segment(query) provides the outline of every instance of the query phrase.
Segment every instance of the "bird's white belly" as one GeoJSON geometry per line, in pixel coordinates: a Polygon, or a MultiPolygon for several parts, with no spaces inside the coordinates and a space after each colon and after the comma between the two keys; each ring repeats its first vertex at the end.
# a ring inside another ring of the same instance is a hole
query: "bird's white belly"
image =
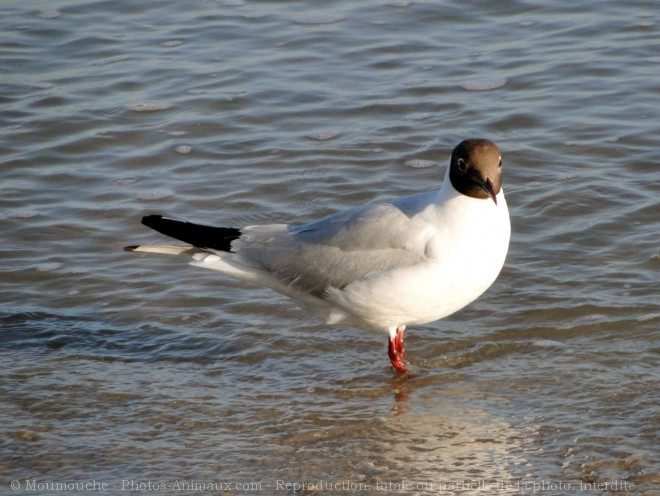
{"type": "Polygon", "coordinates": [[[398,271],[356,284],[354,288],[347,288],[343,291],[340,305],[345,308],[352,320],[362,321],[366,326],[382,329],[431,322],[447,316],[459,310],[480,296],[495,280],[502,265],[475,266],[475,271],[470,273],[445,267],[439,264],[434,267],[421,267],[398,271]]]}

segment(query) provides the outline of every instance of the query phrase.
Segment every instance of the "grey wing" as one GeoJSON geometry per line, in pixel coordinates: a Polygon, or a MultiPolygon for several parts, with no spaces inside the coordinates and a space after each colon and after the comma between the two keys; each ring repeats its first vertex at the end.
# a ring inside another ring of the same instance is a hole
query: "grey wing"
{"type": "Polygon", "coordinates": [[[330,287],[341,288],[373,272],[384,271],[413,265],[425,260],[425,249],[431,232],[427,222],[391,203],[381,203],[327,217],[317,222],[300,227],[274,226],[253,226],[244,230],[244,234],[236,245],[237,254],[262,269],[266,270],[285,284],[310,293],[321,295],[330,287]]]}

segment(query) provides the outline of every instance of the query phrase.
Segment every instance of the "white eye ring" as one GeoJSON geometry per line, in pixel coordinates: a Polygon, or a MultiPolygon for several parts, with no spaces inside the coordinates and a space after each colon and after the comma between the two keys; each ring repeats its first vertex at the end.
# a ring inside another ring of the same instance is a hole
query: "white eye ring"
{"type": "Polygon", "coordinates": [[[465,160],[462,158],[458,158],[457,163],[458,170],[461,172],[465,172],[466,168],[465,160]]]}

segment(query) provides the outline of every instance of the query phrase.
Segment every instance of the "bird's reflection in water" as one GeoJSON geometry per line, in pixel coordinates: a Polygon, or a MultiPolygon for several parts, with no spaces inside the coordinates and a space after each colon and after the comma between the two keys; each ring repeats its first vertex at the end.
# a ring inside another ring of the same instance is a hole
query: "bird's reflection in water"
{"type": "Polygon", "coordinates": [[[407,403],[413,398],[415,391],[430,387],[444,388],[462,377],[455,373],[449,373],[429,375],[422,372],[418,372],[410,370],[404,374],[391,377],[391,387],[393,394],[394,403],[392,406],[391,411],[397,414],[405,413],[407,403]]]}
{"type": "Polygon", "coordinates": [[[409,371],[404,374],[395,376],[391,380],[394,403],[392,406],[391,411],[398,415],[406,412],[406,406],[414,392],[419,386],[421,378],[416,372],[409,371]]]}
{"type": "Polygon", "coordinates": [[[394,391],[394,404],[391,410],[397,414],[401,414],[405,412],[405,406],[409,399],[411,394],[411,390],[406,388],[399,388],[394,391]]]}

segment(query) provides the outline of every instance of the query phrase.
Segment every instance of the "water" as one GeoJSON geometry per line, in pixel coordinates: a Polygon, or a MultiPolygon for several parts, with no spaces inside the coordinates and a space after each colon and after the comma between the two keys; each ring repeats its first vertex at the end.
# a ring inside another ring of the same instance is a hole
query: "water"
{"type": "MultiPolygon", "coordinates": [[[[98,491],[201,494],[604,494],[657,494],[660,475],[658,462],[659,192],[659,11],[652,3],[636,2],[483,2],[466,7],[463,2],[255,2],[6,1],[1,7],[0,158],[2,229],[0,280],[1,491],[11,492],[11,481],[30,494],[58,493],[54,484],[106,484],[98,491]],[[250,288],[170,258],[124,253],[121,246],[164,239],[139,224],[141,215],[155,213],[234,226],[264,222],[305,222],[364,202],[438,187],[451,147],[471,135],[490,138],[504,150],[505,187],[514,227],[509,255],[501,277],[481,299],[452,317],[407,331],[411,377],[396,377],[388,365],[385,336],[320,324],[271,291],[250,288]]],[[[67,486],[70,493],[84,493],[85,487],[67,486]]]]}

